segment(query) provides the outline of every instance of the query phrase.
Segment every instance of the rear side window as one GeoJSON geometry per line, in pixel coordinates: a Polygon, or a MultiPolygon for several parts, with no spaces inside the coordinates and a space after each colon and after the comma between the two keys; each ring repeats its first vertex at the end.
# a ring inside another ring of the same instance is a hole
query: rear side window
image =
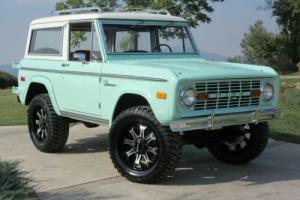
{"type": "Polygon", "coordinates": [[[63,29],[61,28],[46,28],[48,29],[43,29],[33,30],[32,33],[29,51],[29,54],[50,55],[61,55],[62,53],[62,45],[63,29]]]}

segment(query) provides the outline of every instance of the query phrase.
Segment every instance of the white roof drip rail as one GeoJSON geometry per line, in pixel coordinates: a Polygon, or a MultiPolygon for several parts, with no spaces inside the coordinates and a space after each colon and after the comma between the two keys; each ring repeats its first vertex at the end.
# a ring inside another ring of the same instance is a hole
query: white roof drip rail
{"type": "MultiPolygon", "coordinates": [[[[97,7],[83,7],[83,8],[67,9],[54,11],[53,10],[52,15],[65,15],[78,14],[95,13],[99,13],[103,12],[103,10],[101,8],[97,7]]],[[[106,8],[104,11],[107,11],[106,8]]]]}

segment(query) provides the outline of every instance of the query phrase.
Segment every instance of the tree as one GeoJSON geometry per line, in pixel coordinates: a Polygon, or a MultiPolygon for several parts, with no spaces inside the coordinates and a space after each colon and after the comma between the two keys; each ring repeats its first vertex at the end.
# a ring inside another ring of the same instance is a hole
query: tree
{"type": "Polygon", "coordinates": [[[269,63],[269,59],[274,56],[272,54],[276,51],[275,36],[274,34],[268,32],[264,26],[262,21],[257,21],[254,25],[250,26],[249,31],[249,33],[245,33],[242,42],[241,41],[242,52],[244,56],[246,64],[247,63],[257,64],[268,65],[269,63]]]}
{"type": "Polygon", "coordinates": [[[281,38],[283,39],[284,43],[282,44],[284,49],[285,49],[286,53],[292,61],[292,62],[295,67],[300,60],[300,1],[298,0],[266,0],[267,4],[272,11],[274,17],[275,16],[276,17],[278,25],[279,25],[280,29],[281,38]]]}
{"type": "MultiPolygon", "coordinates": [[[[167,9],[172,15],[184,17],[188,22],[191,27],[197,27],[201,22],[206,23],[211,22],[211,18],[207,15],[213,12],[214,10],[210,3],[211,2],[213,3],[218,2],[222,2],[225,0],[125,0],[125,2],[129,8],[142,8],[163,9],[167,9]]],[[[101,8],[114,7],[118,6],[119,0],[67,0],[64,2],[60,2],[56,4],[56,10],[60,10],[70,8],[88,7],[93,6],[97,6],[101,8]]]]}
{"type": "Polygon", "coordinates": [[[292,60],[286,52],[285,44],[287,39],[281,35],[276,34],[268,32],[264,26],[262,21],[258,21],[253,25],[249,27],[249,32],[245,34],[241,44],[244,61],[245,63],[262,65],[271,66],[275,69],[281,72],[290,71],[294,70],[295,66],[292,60]]]}

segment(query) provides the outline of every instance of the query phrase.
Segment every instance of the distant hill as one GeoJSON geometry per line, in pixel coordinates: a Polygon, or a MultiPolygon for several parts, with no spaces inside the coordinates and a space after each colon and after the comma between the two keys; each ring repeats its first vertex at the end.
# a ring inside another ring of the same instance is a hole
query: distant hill
{"type": "Polygon", "coordinates": [[[18,70],[11,67],[11,65],[7,64],[3,65],[0,65],[0,71],[5,72],[16,77],[18,76],[18,70]]]}
{"type": "Polygon", "coordinates": [[[206,59],[207,60],[211,60],[216,61],[225,62],[229,59],[225,56],[219,55],[220,54],[212,53],[203,51],[199,52],[201,53],[202,57],[206,59]]]}
{"type": "Polygon", "coordinates": [[[4,89],[14,86],[18,85],[17,84],[17,78],[14,76],[5,72],[1,71],[0,72],[0,89],[4,89]]]}

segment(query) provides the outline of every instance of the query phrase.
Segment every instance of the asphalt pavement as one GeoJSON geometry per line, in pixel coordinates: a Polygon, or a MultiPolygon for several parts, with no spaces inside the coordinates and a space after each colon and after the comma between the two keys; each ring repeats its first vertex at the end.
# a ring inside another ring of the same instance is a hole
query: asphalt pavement
{"type": "Polygon", "coordinates": [[[191,146],[184,147],[182,159],[173,177],[162,183],[154,185],[138,184],[132,183],[121,177],[112,166],[107,150],[107,128],[87,129],[80,124],[71,128],[69,140],[65,150],[58,154],[47,154],[37,151],[32,144],[26,127],[0,127],[0,159],[22,161],[22,168],[29,172],[34,179],[38,196],[42,199],[90,200],[103,199],[155,199],[182,200],[199,199],[236,200],[240,199],[293,200],[300,200],[300,145],[271,141],[263,155],[256,160],[246,165],[240,166],[234,166],[223,164],[214,159],[206,150],[199,150],[191,146]]]}

